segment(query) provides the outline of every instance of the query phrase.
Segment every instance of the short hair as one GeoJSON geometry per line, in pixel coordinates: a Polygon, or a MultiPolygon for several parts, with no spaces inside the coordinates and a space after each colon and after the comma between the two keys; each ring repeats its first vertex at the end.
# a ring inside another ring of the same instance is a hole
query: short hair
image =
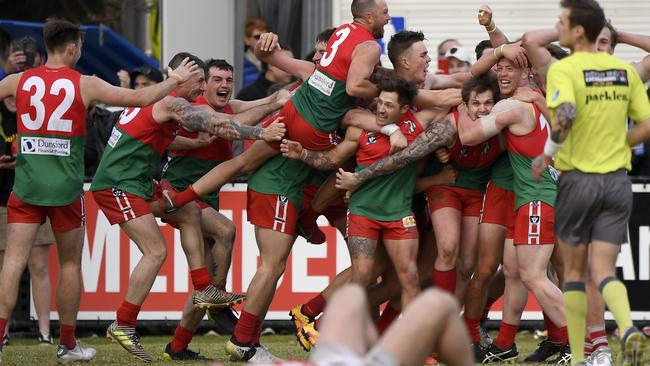
{"type": "Polygon", "coordinates": [[[551,43],[546,46],[546,48],[554,59],[560,60],[570,55],[569,54],[569,53],[559,46],[555,44],[551,43]]]}
{"type": "Polygon", "coordinates": [[[337,28],[329,28],[322,31],[317,35],[316,40],[317,43],[326,43],[330,40],[329,39],[334,33],[336,29],[337,28]]]}
{"type": "Polygon", "coordinates": [[[67,44],[72,43],[78,44],[78,42],[83,41],[83,33],[78,25],[63,19],[50,18],[47,21],[43,29],[43,35],[45,44],[47,49],[54,52],[62,50],[67,44]]]}
{"type": "Polygon", "coordinates": [[[398,101],[401,106],[413,104],[412,103],[418,93],[418,90],[414,83],[408,81],[401,77],[396,76],[392,76],[387,76],[379,79],[377,86],[380,91],[392,92],[396,92],[398,95],[398,101]]]}
{"type": "Polygon", "coordinates": [[[390,60],[395,68],[401,56],[415,43],[421,41],[425,39],[423,32],[417,31],[402,30],[392,36],[387,46],[387,50],[388,56],[390,60]]]}
{"type": "Polygon", "coordinates": [[[611,38],[610,42],[612,49],[614,49],[618,43],[618,37],[619,39],[618,33],[611,23],[611,20],[607,19],[609,20],[606,20],[605,26],[609,29],[611,34],[611,38]]]}
{"type": "Polygon", "coordinates": [[[493,48],[493,47],[490,40],[482,40],[477,44],[475,48],[476,60],[480,59],[484,51],[489,48],[493,48]]]}
{"type": "Polygon", "coordinates": [[[353,18],[362,18],[366,12],[373,10],[377,5],[375,0],[353,0],[351,4],[351,11],[353,18]]]}
{"type": "Polygon", "coordinates": [[[493,93],[493,97],[495,101],[499,99],[499,88],[498,83],[495,77],[488,73],[477,77],[474,77],[466,81],[462,86],[461,95],[463,102],[468,103],[470,98],[471,92],[478,94],[482,93],[486,91],[490,91],[493,93]]]}
{"type": "Polygon", "coordinates": [[[267,22],[263,19],[259,17],[253,16],[249,16],[246,21],[245,24],[245,36],[247,37],[251,37],[254,30],[260,30],[267,31],[268,27],[267,22]]]}
{"type": "Polygon", "coordinates": [[[595,42],[606,23],[604,12],[596,0],[561,0],[560,5],[562,7],[570,10],[569,20],[571,26],[582,26],[585,30],[585,35],[589,42],[595,42]]]}
{"type": "Polygon", "coordinates": [[[206,75],[209,75],[209,70],[214,67],[218,70],[223,70],[231,72],[235,71],[234,70],[233,66],[223,59],[209,59],[204,62],[206,63],[205,64],[204,71],[206,75]]]}
{"type": "Polygon", "coordinates": [[[205,65],[203,61],[198,57],[188,52],[180,52],[173,56],[171,60],[169,61],[168,66],[170,69],[174,69],[178,67],[185,58],[188,58],[196,63],[197,66],[203,70],[205,70],[205,65]]]}
{"type": "Polygon", "coordinates": [[[442,51],[442,47],[445,43],[453,41],[454,42],[460,43],[457,39],[451,38],[447,39],[446,39],[439,43],[438,48],[437,46],[437,51],[438,55],[443,55],[445,54],[440,51],[442,51]]]}

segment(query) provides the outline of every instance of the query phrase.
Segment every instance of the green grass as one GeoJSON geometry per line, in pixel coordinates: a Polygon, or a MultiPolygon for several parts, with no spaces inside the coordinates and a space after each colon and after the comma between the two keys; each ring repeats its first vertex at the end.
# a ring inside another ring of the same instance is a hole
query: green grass
{"type": "MultiPolygon", "coordinates": [[[[13,365],[43,366],[56,364],[56,346],[41,346],[37,344],[35,339],[20,339],[12,338],[10,345],[4,346],[3,353],[2,366],[13,365]]],[[[143,364],[129,355],[119,346],[102,337],[81,338],[82,344],[97,348],[97,356],[91,364],[100,365],[134,365],[143,364]]],[[[302,350],[295,340],[295,336],[287,335],[264,336],[261,341],[266,345],[279,357],[290,359],[305,359],[308,354],[302,350]]],[[[234,365],[239,364],[229,362],[224,350],[224,345],[229,337],[225,336],[196,336],[190,347],[195,350],[200,350],[202,354],[226,365],[234,365]]],[[[162,361],[162,354],[165,346],[170,340],[172,336],[147,336],[142,338],[143,347],[152,355],[154,360],[150,365],[169,365],[175,362],[162,361]]],[[[517,335],[517,344],[520,354],[520,361],[537,347],[537,342],[530,333],[522,332],[517,335]]],[[[206,363],[197,363],[183,362],[182,365],[203,365],[206,363]]],[[[610,341],[616,350],[618,342],[612,339],[610,341]]],[[[526,364],[532,366],[541,364],[526,364]]]]}

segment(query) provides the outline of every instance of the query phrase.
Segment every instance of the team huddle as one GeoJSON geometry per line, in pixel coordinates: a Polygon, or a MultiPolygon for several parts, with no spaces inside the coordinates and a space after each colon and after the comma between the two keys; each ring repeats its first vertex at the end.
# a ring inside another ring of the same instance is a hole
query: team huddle
{"type": "Polygon", "coordinates": [[[611,56],[618,37],[596,0],[563,0],[556,28],[528,32],[512,43],[494,23],[490,7],[480,6],[478,20],[490,38],[477,46],[475,63],[451,75],[427,73],[430,59],[422,32],[404,30],[392,36],[387,48],[393,70],[379,67],[381,37],[390,18],[385,0],[353,0],[351,7],[353,22],[320,33],[313,62],[296,59],[282,51],[275,33],[262,33],[254,51],[258,59],[294,75],[299,81],[263,99],[247,102],[231,99],[233,67],[224,60],[203,60],[185,51],[172,57],[165,81],[139,90],[124,89],[75,71],[84,38],[78,26],[63,20],[49,20],[43,31],[48,54],[46,65],[8,76],[0,82],[0,98],[16,96],[19,139],[15,186],[8,202],[7,252],[0,276],[0,339],[17,300],[19,280],[39,226],[49,217],[58,247],[60,271],[57,299],[61,335],[57,358],[61,363],[93,360],[97,350],[82,346],[74,336],[81,291],[81,256],[85,226],[83,158],[87,106],[97,102],[126,107],[112,131],[89,191],[111,224],[118,224],[143,254],[131,273],[128,289],[106,336],[140,361],[153,361],[136,332],[138,314],[168,253],[156,216],[179,230],[194,289],[183,310],[183,316],[163,354],[165,360],[207,360],[187,347],[205,314],[245,302],[233,335],[224,347],[231,360],[260,364],[351,365],[421,365],[431,357],[453,366],[513,361],[519,358],[515,337],[530,290],[542,308],[549,337],[524,361],[580,365],[610,365],[615,362],[605,334],[605,304],[611,312],[621,333],[620,365],[639,366],[649,363],[646,336],[633,325],[626,288],[616,277],[615,265],[620,245],[625,242],[631,209],[630,148],[650,138],[650,105],[642,83],[650,78],[650,57],[629,65],[611,56]],[[290,311],[300,345],[311,354],[309,362],[280,360],[260,342],[261,327],[297,235],[316,245],[326,240],[316,221],[322,214],[346,237],[351,263],[319,295],[290,311]],[[236,233],[234,224],[219,212],[219,188],[241,173],[248,173],[247,210],[262,260],[245,294],[227,292],[225,288],[236,233]],[[492,340],[482,326],[492,305],[503,296],[503,317],[497,338],[492,340]],[[257,140],[241,154],[233,158],[231,140],[257,140]],[[160,181],[154,181],[152,171],[167,150],[168,158],[160,181]],[[386,303],[384,311],[374,319],[369,310],[386,303]],[[217,264],[215,274],[207,270],[211,261],[217,264]],[[627,117],[637,124],[628,130],[627,117]]]}

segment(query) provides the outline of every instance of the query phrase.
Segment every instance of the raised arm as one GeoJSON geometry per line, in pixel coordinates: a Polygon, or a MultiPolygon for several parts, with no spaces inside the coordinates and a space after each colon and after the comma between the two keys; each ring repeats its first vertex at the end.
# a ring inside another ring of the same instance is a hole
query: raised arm
{"type": "Polygon", "coordinates": [[[273,103],[277,101],[287,101],[290,97],[290,92],[285,89],[281,89],[268,96],[260,99],[249,101],[245,101],[234,99],[229,101],[228,103],[236,114],[264,104],[273,103]]]}
{"type": "Polygon", "coordinates": [[[352,59],[350,65],[346,82],[346,91],[350,96],[358,98],[371,98],[376,97],[379,93],[377,86],[370,81],[371,76],[380,58],[380,46],[374,41],[366,41],[356,46],[352,54],[352,59]]]}
{"type": "Polygon", "coordinates": [[[311,62],[290,57],[285,52],[279,52],[280,50],[278,46],[278,37],[276,34],[268,32],[261,35],[259,40],[256,45],[254,51],[256,56],[259,60],[273,65],[303,81],[307,80],[315,70],[315,65],[311,62]]]}
{"type": "Polygon", "coordinates": [[[459,105],[462,101],[461,94],[461,90],[456,88],[450,88],[452,89],[436,90],[419,90],[413,104],[421,109],[430,108],[444,108],[448,109],[459,105]]]}
{"type": "Polygon", "coordinates": [[[354,156],[358,148],[358,140],[361,133],[361,129],[354,127],[347,128],[345,139],[333,149],[328,151],[313,151],[304,149],[299,142],[287,140],[283,140],[281,146],[281,151],[285,157],[296,160],[300,160],[310,166],[320,170],[333,170],[341,166],[354,156]]]}
{"type": "Polygon", "coordinates": [[[138,90],[123,88],[114,86],[95,76],[81,76],[82,93],[82,97],[86,107],[93,102],[99,102],[114,106],[126,107],[135,106],[143,107],[154,103],[165,97],[181,83],[187,81],[196,73],[202,72],[194,62],[186,58],[181,63],[178,67],[169,73],[170,77],[164,81],[138,90]]]}
{"type": "Polygon", "coordinates": [[[497,47],[501,45],[509,42],[506,36],[497,26],[493,19],[493,14],[492,10],[489,6],[484,4],[479,7],[478,12],[478,21],[480,25],[484,26],[493,47],[497,47]]]}
{"type": "Polygon", "coordinates": [[[339,171],[337,175],[337,188],[352,191],[359,185],[368,180],[376,177],[388,174],[398,169],[416,161],[426,156],[437,149],[449,145],[456,136],[456,131],[451,121],[446,119],[432,124],[410,144],[404,149],[390,156],[377,161],[359,172],[353,173],[339,171]]]}
{"type": "Polygon", "coordinates": [[[208,146],[218,137],[212,136],[204,132],[200,132],[196,138],[191,138],[183,136],[177,135],[172,142],[167,148],[169,150],[193,150],[208,146]]]}
{"type": "Polygon", "coordinates": [[[546,47],[549,44],[559,39],[559,33],[555,28],[549,29],[535,30],[524,33],[522,40],[522,45],[525,49],[532,66],[537,72],[537,73],[546,78],[548,70],[554,59],[546,47]]]}

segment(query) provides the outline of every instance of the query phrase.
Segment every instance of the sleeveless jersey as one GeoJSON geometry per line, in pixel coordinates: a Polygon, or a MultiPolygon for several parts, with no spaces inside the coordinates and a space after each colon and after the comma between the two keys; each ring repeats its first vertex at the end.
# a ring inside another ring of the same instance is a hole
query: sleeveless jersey
{"type": "Polygon", "coordinates": [[[544,145],[548,137],[550,128],[548,123],[537,106],[533,104],[536,124],[534,130],[527,134],[522,136],[514,135],[507,128],[503,132],[507,142],[509,156],[514,175],[515,208],[518,208],[525,204],[535,200],[539,200],[546,203],[551,206],[554,206],[556,195],[556,191],[557,171],[552,167],[543,172],[542,176],[539,182],[532,176],[531,165],[532,161],[539,155],[543,153],[544,145]]]}
{"type": "Polygon", "coordinates": [[[84,171],[84,151],[86,132],[86,109],[81,96],[80,82],[81,74],[67,67],[55,68],[41,66],[23,72],[16,91],[16,114],[19,145],[13,190],[19,199],[32,205],[47,206],[62,206],[70,204],[76,200],[83,191],[84,171]]]}
{"type": "MultiPolygon", "coordinates": [[[[170,150],[168,153],[168,160],[164,167],[162,177],[168,179],[173,186],[180,190],[185,189],[188,185],[193,183],[217,165],[232,158],[232,141],[220,138],[218,138],[208,146],[199,149],[189,150],[170,150]]],[[[217,191],[201,197],[203,201],[207,203],[212,207],[217,210],[219,209],[219,191],[217,191]]],[[[178,127],[177,135],[194,139],[198,136],[199,132],[186,130],[183,126],[178,127]]],[[[209,105],[207,101],[203,96],[199,96],[193,105],[209,105]]],[[[235,113],[229,103],[225,108],[224,113],[232,115],[235,113]]]]}
{"type": "Polygon", "coordinates": [[[338,127],[343,116],[353,105],[354,99],[346,93],[346,82],[353,52],[357,45],[366,41],[375,41],[369,30],[358,23],[354,22],[339,26],[328,42],[327,51],[323,56],[319,65],[306,83],[303,83],[292,98],[295,108],[300,114],[313,128],[326,133],[334,132],[338,127]]]}
{"type": "Polygon", "coordinates": [[[514,189],[514,178],[513,171],[512,167],[510,163],[509,155],[507,152],[503,152],[497,160],[492,167],[491,178],[490,178],[492,183],[501,188],[506,190],[513,191],[514,189]]]}
{"type": "Polygon", "coordinates": [[[153,181],[152,170],[161,160],[166,147],[173,141],[178,124],[176,122],[160,124],[155,121],[152,114],[154,104],[141,108],[131,108],[125,109],[112,131],[91,186],[91,191],[115,188],[123,190],[146,200],[151,200],[153,193],[153,181]]]}
{"type": "MultiPolygon", "coordinates": [[[[462,145],[458,137],[449,151],[450,155],[450,161],[457,170],[458,174],[456,181],[452,186],[469,189],[484,190],[490,177],[491,167],[503,151],[500,146],[498,136],[494,136],[488,140],[476,146],[470,146],[462,145]]],[[[459,115],[458,110],[454,107],[453,113],[457,128],[459,115]]]]}
{"type": "MultiPolygon", "coordinates": [[[[369,180],[355,190],[350,198],[348,207],[350,213],[381,221],[396,221],[412,214],[412,200],[416,177],[417,163],[412,163],[395,171],[390,174],[369,180]]],[[[359,147],[357,153],[357,172],[364,169],[373,163],[389,155],[390,147],[390,140],[386,135],[371,132],[363,131],[359,138],[359,147]]],[[[397,124],[410,144],[423,130],[421,125],[409,109],[397,124]]]]}

